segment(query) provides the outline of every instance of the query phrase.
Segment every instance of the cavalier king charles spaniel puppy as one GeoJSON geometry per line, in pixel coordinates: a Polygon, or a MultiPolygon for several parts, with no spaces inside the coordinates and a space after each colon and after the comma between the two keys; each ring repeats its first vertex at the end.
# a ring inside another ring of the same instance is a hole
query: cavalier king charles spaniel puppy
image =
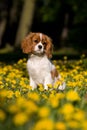
{"type": "MultiPolygon", "coordinates": [[[[36,87],[37,89],[38,84],[43,84],[45,90],[48,90],[48,85],[50,84],[54,85],[55,82],[60,79],[60,76],[57,71],[54,65],[51,63],[50,58],[52,57],[52,53],[53,47],[51,38],[46,35],[42,33],[30,33],[23,41],[21,46],[24,53],[29,54],[29,58],[27,62],[27,67],[30,79],[30,85],[32,88],[33,91],[36,87]]],[[[61,84],[63,85],[60,85],[58,89],[60,90],[64,90],[65,88],[65,83],[61,84]]]]}

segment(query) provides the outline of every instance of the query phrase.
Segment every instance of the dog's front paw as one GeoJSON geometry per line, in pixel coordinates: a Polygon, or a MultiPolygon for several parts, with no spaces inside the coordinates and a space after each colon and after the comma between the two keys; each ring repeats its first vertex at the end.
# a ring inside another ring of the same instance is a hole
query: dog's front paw
{"type": "Polygon", "coordinates": [[[44,90],[48,90],[48,86],[46,84],[44,87],[44,90]]]}
{"type": "Polygon", "coordinates": [[[66,87],[65,81],[64,83],[63,81],[62,85],[61,85],[57,88],[60,90],[64,90],[66,87]]]}

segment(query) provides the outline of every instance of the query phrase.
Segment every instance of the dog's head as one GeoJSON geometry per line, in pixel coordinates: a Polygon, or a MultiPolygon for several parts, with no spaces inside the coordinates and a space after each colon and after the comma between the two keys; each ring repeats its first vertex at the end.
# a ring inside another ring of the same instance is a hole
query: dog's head
{"type": "Polygon", "coordinates": [[[28,54],[32,54],[41,55],[46,54],[48,58],[51,58],[52,57],[52,53],[53,47],[51,38],[46,35],[42,33],[30,33],[23,41],[21,46],[24,53],[28,54]]]}

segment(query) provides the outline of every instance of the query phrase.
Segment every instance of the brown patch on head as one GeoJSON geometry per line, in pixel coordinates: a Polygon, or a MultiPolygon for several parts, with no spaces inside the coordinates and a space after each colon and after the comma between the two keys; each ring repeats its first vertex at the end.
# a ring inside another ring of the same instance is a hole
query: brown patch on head
{"type": "Polygon", "coordinates": [[[58,77],[58,73],[56,69],[55,69],[51,71],[51,75],[53,79],[56,77],[58,77]]]}
{"type": "Polygon", "coordinates": [[[39,33],[33,33],[31,32],[27,37],[26,36],[22,42],[21,47],[23,51],[23,52],[29,54],[27,53],[32,53],[34,49],[34,46],[38,43],[40,42],[40,38],[39,33]]]}
{"type": "Polygon", "coordinates": [[[52,53],[53,47],[51,38],[50,38],[46,35],[42,33],[30,33],[23,41],[21,45],[21,47],[23,51],[23,52],[29,54],[27,53],[32,53],[36,44],[38,44],[40,42],[43,44],[44,48],[44,53],[46,53],[47,57],[50,58],[52,57],[52,53]]]}
{"type": "Polygon", "coordinates": [[[34,35],[34,33],[31,33],[26,37],[25,38],[22,42],[21,47],[24,53],[28,53],[27,54],[32,52],[32,39],[34,35]]]}
{"type": "Polygon", "coordinates": [[[45,46],[46,44],[45,48],[45,52],[48,58],[52,58],[52,54],[53,48],[52,39],[46,35],[43,35],[45,40],[44,41],[45,46]]]}

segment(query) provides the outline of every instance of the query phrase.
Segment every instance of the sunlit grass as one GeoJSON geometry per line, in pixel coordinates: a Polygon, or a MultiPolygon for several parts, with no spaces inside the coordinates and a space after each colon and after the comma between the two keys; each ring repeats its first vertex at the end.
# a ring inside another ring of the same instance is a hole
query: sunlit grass
{"type": "Polygon", "coordinates": [[[83,54],[80,59],[76,61],[68,61],[68,59],[65,55],[62,62],[62,60],[54,60],[52,61],[55,65],[57,69],[60,73],[62,77],[60,81],[55,84],[53,90],[51,85],[47,86],[50,88],[49,89],[48,91],[44,91],[43,86],[40,84],[37,89],[33,91],[31,90],[31,86],[29,86],[29,79],[28,74],[26,68],[26,59],[21,59],[16,63],[10,65],[5,63],[0,62],[0,129],[3,130],[55,130],[87,130],[87,60],[83,54]],[[58,91],[58,87],[62,82],[63,81],[67,82],[66,83],[66,89],[63,91],[58,91]]]}

